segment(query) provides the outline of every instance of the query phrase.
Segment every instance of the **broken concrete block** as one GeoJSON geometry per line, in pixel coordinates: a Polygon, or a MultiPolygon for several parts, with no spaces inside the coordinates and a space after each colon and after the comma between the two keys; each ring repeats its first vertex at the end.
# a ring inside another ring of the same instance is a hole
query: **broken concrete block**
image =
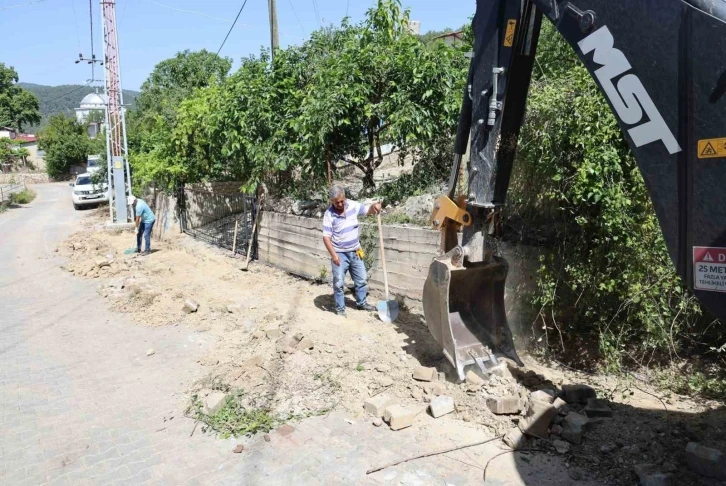
{"type": "Polygon", "coordinates": [[[279,328],[272,328],[264,331],[267,338],[272,340],[276,340],[280,338],[282,334],[279,328]]]}
{"type": "Polygon", "coordinates": [[[241,313],[242,307],[241,305],[235,304],[228,304],[226,308],[227,312],[233,314],[237,314],[241,313]]]}
{"type": "Polygon", "coordinates": [[[567,385],[563,385],[562,388],[564,399],[567,403],[580,403],[585,404],[589,398],[596,398],[596,393],[594,389],[587,385],[581,384],[569,384],[567,385]]]}
{"type": "Polygon", "coordinates": [[[584,409],[585,414],[590,418],[597,417],[612,417],[612,411],[607,402],[607,401],[595,398],[588,398],[586,407],[584,409]]]}
{"type": "Polygon", "coordinates": [[[185,299],[183,309],[184,312],[188,314],[192,313],[197,312],[199,305],[197,302],[191,299],[185,299]]]}
{"type": "Polygon", "coordinates": [[[446,392],[446,387],[444,383],[439,382],[434,384],[431,388],[431,393],[435,396],[440,396],[445,394],[446,392]]]}
{"type": "Polygon", "coordinates": [[[154,349],[151,348],[147,350],[146,355],[147,356],[151,356],[155,354],[155,353],[154,349]]]}
{"type": "Polygon", "coordinates": [[[525,417],[519,421],[518,425],[521,431],[525,434],[539,438],[546,438],[548,434],[548,430],[551,423],[557,412],[553,405],[548,403],[535,400],[530,400],[528,408],[525,417]]]}
{"type": "Polygon", "coordinates": [[[381,426],[383,422],[381,418],[376,418],[372,421],[372,425],[376,426],[374,427],[379,427],[381,426]]]}
{"type": "Polygon", "coordinates": [[[412,426],[416,415],[417,415],[418,411],[412,408],[401,406],[403,405],[391,405],[385,409],[383,418],[389,425],[392,430],[400,430],[412,426]]]}
{"type": "Polygon", "coordinates": [[[203,413],[207,415],[212,415],[219,411],[223,407],[226,396],[225,393],[219,392],[212,392],[204,399],[203,408],[203,413]]]}
{"type": "Polygon", "coordinates": [[[532,400],[537,400],[542,401],[548,403],[553,403],[554,401],[554,395],[549,393],[546,392],[548,391],[542,390],[537,390],[539,391],[532,392],[530,396],[532,400]]]}
{"type": "Polygon", "coordinates": [[[507,379],[514,379],[507,364],[502,362],[488,370],[488,374],[496,376],[507,379]]]}
{"type": "Polygon", "coordinates": [[[305,337],[300,340],[297,344],[295,349],[302,350],[306,350],[313,349],[314,347],[314,342],[309,338],[305,337]]]}
{"type": "Polygon", "coordinates": [[[396,403],[396,400],[385,394],[381,394],[376,396],[369,398],[364,402],[364,410],[369,413],[375,417],[382,417],[386,408],[396,403]]]}
{"type": "Polygon", "coordinates": [[[569,407],[567,403],[559,397],[554,400],[553,404],[559,414],[564,415],[565,415],[570,412],[569,411],[569,407]]]}
{"type": "Polygon", "coordinates": [[[111,262],[107,259],[103,258],[102,259],[98,259],[95,261],[96,267],[100,268],[110,266],[111,262]]]}
{"type": "Polygon", "coordinates": [[[432,399],[430,403],[429,407],[431,414],[434,418],[438,418],[454,411],[455,407],[454,398],[447,396],[439,396],[432,399]]]}
{"type": "Polygon", "coordinates": [[[556,439],[552,441],[552,444],[557,452],[560,454],[564,454],[568,452],[570,448],[570,444],[568,442],[556,439]]]}
{"type": "Polygon", "coordinates": [[[288,424],[283,425],[277,429],[277,432],[284,437],[286,437],[290,435],[295,431],[294,427],[288,424]]]}
{"type": "Polygon", "coordinates": [[[437,372],[436,368],[432,368],[428,367],[419,366],[414,369],[413,374],[413,379],[420,381],[431,382],[438,378],[437,372]]]}
{"type": "Polygon", "coordinates": [[[514,427],[504,436],[503,441],[505,444],[514,450],[522,449],[526,444],[527,438],[518,427],[514,427]]]}
{"type": "Polygon", "coordinates": [[[561,434],[561,437],[574,444],[580,444],[585,431],[589,423],[588,418],[576,412],[570,412],[564,419],[562,424],[563,430],[561,434]]]}
{"type": "Polygon", "coordinates": [[[305,336],[301,333],[297,333],[292,336],[295,341],[298,342],[302,341],[305,336]]]}
{"type": "Polygon", "coordinates": [[[466,374],[466,383],[470,385],[479,386],[483,385],[486,381],[478,375],[472,370],[469,370],[466,374]]]}
{"type": "Polygon", "coordinates": [[[634,471],[638,477],[640,486],[670,486],[675,484],[672,475],[659,471],[657,466],[653,464],[639,464],[634,466],[634,471]]]}
{"type": "Polygon", "coordinates": [[[514,414],[519,413],[522,409],[522,403],[520,398],[516,396],[509,396],[505,397],[501,397],[487,398],[486,404],[490,411],[495,414],[514,414]]]}
{"type": "Polygon", "coordinates": [[[688,442],[686,449],[686,459],[690,469],[702,476],[724,480],[726,480],[726,458],[722,452],[716,449],[706,447],[696,442],[688,442]]]}

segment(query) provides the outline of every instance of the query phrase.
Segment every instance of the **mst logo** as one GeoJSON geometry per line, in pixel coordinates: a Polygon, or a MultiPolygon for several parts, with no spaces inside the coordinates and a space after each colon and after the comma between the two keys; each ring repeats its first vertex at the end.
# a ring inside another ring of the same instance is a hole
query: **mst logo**
{"type": "Polygon", "coordinates": [[[612,80],[633,68],[622,52],[614,47],[614,39],[608,28],[603,26],[578,43],[580,49],[585,56],[594,50],[593,58],[594,62],[602,66],[595,74],[621,120],[628,125],[636,125],[643,119],[643,109],[650,120],[628,130],[628,132],[636,146],[640,147],[661,140],[671,155],[682,150],[645,88],[637,76],[631,73],[624,76],[617,81],[617,89],[612,80]]]}

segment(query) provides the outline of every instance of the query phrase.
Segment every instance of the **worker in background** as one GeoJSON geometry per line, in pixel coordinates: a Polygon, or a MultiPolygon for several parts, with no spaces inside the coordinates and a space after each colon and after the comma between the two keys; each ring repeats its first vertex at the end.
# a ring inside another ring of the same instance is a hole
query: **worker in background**
{"type": "Polygon", "coordinates": [[[135,215],[135,225],[138,230],[137,235],[137,244],[136,253],[140,253],[142,255],[149,255],[151,252],[150,244],[151,236],[151,232],[155,222],[156,218],[153,212],[146,202],[131,195],[129,195],[127,201],[129,206],[133,208],[135,215]],[[142,242],[142,235],[145,240],[145,250],[142,252],[141,248],[142,242]]]}
{"type": "Polygon", "coordinates": [[[366,271],[363,259],[363,251],[360,244],[358,226],[358,217],[381,213],[381,203],[377,202],[367,206],[351,200],[346,200],[345,193],[341,186],[333,185],[329,191],[330,206],[326,211],[323,218],[323,242],[331,257],[334,295],[337,316],[345,316],[344,284],[346,272],[349,271],[355,287],[356,306],[359,310],[376,311],[375,307],[366,302],[368,288],[366,271]]]}

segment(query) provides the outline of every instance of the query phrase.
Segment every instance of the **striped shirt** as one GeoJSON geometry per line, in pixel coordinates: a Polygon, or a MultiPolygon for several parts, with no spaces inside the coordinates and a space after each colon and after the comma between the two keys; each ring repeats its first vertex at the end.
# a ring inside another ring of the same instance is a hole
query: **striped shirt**
{"type": "Polygon", "coordinates": [[[367,214],[369,207],[354,201],[346,200],[345,205],[345,209],[342,214],[338,214],[332,205],[326,211],[323,218],[323,237],[330,237],[333,247],[336,252],[350,252],[355,251],[360,247],[358,230],[359,226],[358,220],[358,216],[363,216],[367,214]]]}

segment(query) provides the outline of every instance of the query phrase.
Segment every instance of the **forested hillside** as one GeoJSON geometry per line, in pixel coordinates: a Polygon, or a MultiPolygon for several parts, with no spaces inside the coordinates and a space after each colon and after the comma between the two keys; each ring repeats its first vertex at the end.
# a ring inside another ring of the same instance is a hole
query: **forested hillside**
{"type": "MultiPolygon", "coordinates": [[[[42,118],[40,125],[32,126],[28,126],[26,130],[30,133],[34,133],[47,124],[49,117],[54,114],[63,113],[70,115],[74,115],[74,109],[78,107],[84,96],[95,91],[95,87],[83,85],[71,85],[49,86],[20,82],[18,85],[34,93],[39,99],[42,118]]],[[[133,104],[139,92],[128,90],[124,90],[124,104],[133,104]]],[[[98,92],[104,92],[100,88],[98,92]]]]}

